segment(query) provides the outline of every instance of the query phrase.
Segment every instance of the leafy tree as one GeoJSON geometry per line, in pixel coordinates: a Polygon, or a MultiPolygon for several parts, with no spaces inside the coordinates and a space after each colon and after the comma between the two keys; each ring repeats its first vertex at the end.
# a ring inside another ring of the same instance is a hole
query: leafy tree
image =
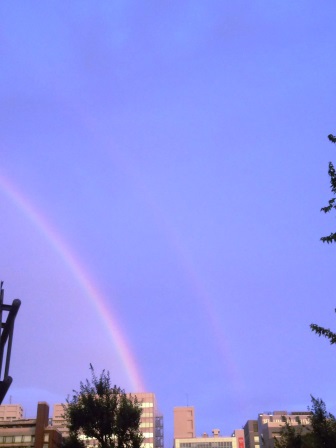
{"type": "Polygon", "coordinates": [[[104,370],[99,377],[97,377],[91,364],[90,363],[91,379],[80,383],[80,391],[74,391],[71,399],[66,399],[67,403],[64,408],[64,416],[67,421],[70,435],[68,448],[80,448],[76,441],[80,441],[79,436],[82,434],[89,438],[95,438],[98,442],[99,448],[140,448],[143,440],[143,436],[139,429],[141,413],[142,411],[139,403],[136,397],[126,395],[125,391],[115,385],[112,387],[109,373],[104,370]]]}

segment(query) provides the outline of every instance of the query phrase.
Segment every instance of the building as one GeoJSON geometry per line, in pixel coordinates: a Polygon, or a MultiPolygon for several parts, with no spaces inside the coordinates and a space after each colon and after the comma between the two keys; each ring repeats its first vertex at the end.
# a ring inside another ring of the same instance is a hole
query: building
{"type": "Polygon", "coordinates": [[[259,414],[258,419],[258,430],[260,442],[260,446],[267,448],[274,448],[274,439],[281,436],[281,430],[284,426],[287,420],[292,426],[299,428],[300,426],[303,434],[309,431],[310,421],[309,416],[312,414],[309,412],[292,412],[288,413],[287,411],[274,411],[271,413],[265,413],[259,414]]]}
{"type": "Polygon", "coordinates": [[[174,407],[174,448],[245,448],[244,439],[244,430],[235,430],[232,436],[220,436],[220,429],[213,429],[211,438],[207,433],[203,433],[201,437],[196,437],[195,419],[194,407],[186,406],[188,407],[174,407]]]}
{"type": "Polygon", "coordinates": [[[136,392],[136,393],[130,395],[136,396],[140,404],[142,411],[140,422],[140,429],[144,437],[143,448],[163,448],[163,441],[164,437],[163,432],[163,417],[158,411],[155,394],[153,393],[140,393],[136,392]]]}
{"type": "MultiPolygon", "coordinates": [[[[143,448],[163,448],[163,416],[158,412],[155,395],[154,393],[137,393],[139,392],[129,395],[137,398],[142,409],[142,412],[140,422],[140,429],[144,437],[143,448]]],[[[65,420],[63,416],[64,412],[64,404],[55,404],[54,406],[52,423],[54,427],[58,429],[62,433],[63,437],[67,437],[69,433],[65,420]]],[[[94,439],[87,439],[83,436],[84,441],[88,447],[92,447],[97,446],[97,441],[94,439]]]]}
{"type": "Polygon", "coordinates": [[[3,421],[7,421],[18,420],[23,418],[23,409],[21,405],[17,404],[8,404],[4,405],[0,405],[0,422],[3,421]]]}
{"type": "MultiPolygon", "coordinates": [[[[44,402],[38,402],[37,413],[36,419],[24,419],[20,418],[15,420],[11,419],[0,421],[0,448],[61,448],[62,444],[62,435],[58,430],[49,425],[49,405],[44,402]]],[[[20,412],[20,405],[17,411],[20,412]]]]}
{"type": "Polygon", "coordinates": [[[184,438],[174,438],[174,448],[239,448],[239,445],[237,443],[237,438],[234,436],[220,436],[220,431],[217,429],[212,430],[213,436],[209,437],[207,433],[203,433],[202,437],[184,438]]]}
{"type": "Polygon", "coordinates": [[[67,427],[66,422],[63,416],[64,414],[64,405],[62,404],[55,404],[53,408],[53,412],[52,423],[53,427],[57,428],[61,433],[64,438],[68,437],[69,435],[69,431],[67,427]]]}
{"type": "Polygon", "coordinates": [[[258,421],[256,420],[248,420],[244,426],[243,428],[244,432],[245,447],[248,448],[260,448],[259,436],[258,427],[258,421]]]}
{"type": "Polygon", "coordinates": [[[235,429],[232,436],[236,438],[236,440],[237,448],[245,448],[245,444],[244,431],[243,429],[235,429]]]}
{"type": "Polygon", "coordinates": [[[174,407],[174,439],[191,438],[195,438],[195,422],[194,407],[188,406],[186,407],[174,407]]]}

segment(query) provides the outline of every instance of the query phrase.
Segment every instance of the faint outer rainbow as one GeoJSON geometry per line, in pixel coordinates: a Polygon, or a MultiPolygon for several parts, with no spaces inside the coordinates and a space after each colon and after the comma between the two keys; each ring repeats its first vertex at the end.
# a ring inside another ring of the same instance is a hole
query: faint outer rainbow
{"type": "Polygon", "coordinates": [[[106,303],[106,300],[86,271],[82,263],[79,261],[74,252],[57,231],[45,217],[19,189],[6,177],[0,173],[0,188],[33,223],[46,238],[63,260],[87,296],[93,303],[98,313],[105,325],[120,358],[123,364],[134,392],[144,391],[145,387],[135,360],[125,336],[122,331],[116,319],[111,313],[106,303]]]}

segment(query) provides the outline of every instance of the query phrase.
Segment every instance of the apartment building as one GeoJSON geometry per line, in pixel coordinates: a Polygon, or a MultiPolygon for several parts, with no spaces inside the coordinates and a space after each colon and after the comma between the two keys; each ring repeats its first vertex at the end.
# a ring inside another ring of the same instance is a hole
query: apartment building
{"type": "MultiPolygon", "coordinates": [[[[62,435],[58,430],[49,425],[49,405],[44,402],[38,402],[37,413],[36,419],[26,419],[20,418],[16,419],[12,419],[12,416],[6,420],[0,421],[0,448],[61,448],[62,444],[62,435]]],[[[19,407],[16,412],[20,413],[21,411],[19,407]]],[[[7,410],[14,412],[15,408],[7,410]]]]}
{"type": "Polygon", "coordinates": [[[5,405],[0,405],[0,422],[3,421],[9,421],[23,419],[23,408],[21,405],[17,404],[7,404],[5,405]]]}

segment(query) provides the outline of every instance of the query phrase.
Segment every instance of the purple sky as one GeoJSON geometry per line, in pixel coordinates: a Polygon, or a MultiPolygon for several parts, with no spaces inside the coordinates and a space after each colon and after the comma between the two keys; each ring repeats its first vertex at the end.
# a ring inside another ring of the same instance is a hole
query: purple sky
{"type": "Polygon", "coordinates": [[[88,363],[111,372],[112,381],[130,391],[130,379],[96,307],[56,243],[61,241],[106,300],[105,305],[124,333],[147,390],[155,392],[165,419],[166,447],[171,446],[173,407],[189,404],[195,407],[197,434],[219,427],[224,435],[265,411],[277,409],[306,410],[312,394],[325,400],[329,410],[336,412],[335,384],[336,350],[309,332],[312,321],[336,329],[334,278],[336,247],[323,245],[318,238],[336,230],[335,217],[318,212],[331,196],[327,172],[329,160],[336,160],[336,147],[327,141],[327,134],[336,133],[335,110],[336,63],[335,1],[296,0],[214,1],[29,1],[3,0],[0,4],[0,106],[1,148],[0,180],[1,279],[5,281],[5,302],[20,298],[23,302],[16,324],[11,371],[15,381],[10,391],[13,403],[23,403],[28,415],[34,415],[37,401],[60,402],[89,375],[88,363]]]}

